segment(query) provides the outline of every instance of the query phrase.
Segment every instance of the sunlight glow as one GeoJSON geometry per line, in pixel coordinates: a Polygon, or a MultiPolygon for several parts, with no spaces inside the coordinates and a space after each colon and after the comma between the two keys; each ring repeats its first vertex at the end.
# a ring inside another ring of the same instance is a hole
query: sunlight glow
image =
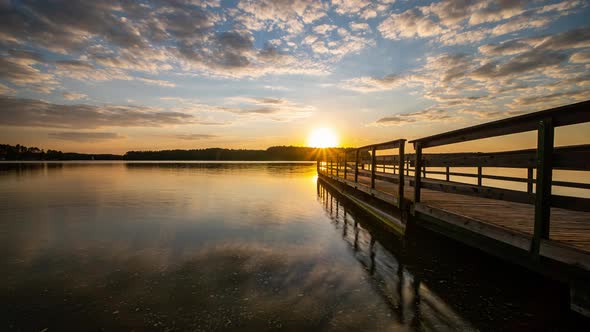
{"type": "Polygon", "coordinates": [[[335,147],[338,145],[338,139],[335,133],[331,129],[327,128],[317,128],[311,132],[308,138],[308,146],[320,148],[335,147]]]}

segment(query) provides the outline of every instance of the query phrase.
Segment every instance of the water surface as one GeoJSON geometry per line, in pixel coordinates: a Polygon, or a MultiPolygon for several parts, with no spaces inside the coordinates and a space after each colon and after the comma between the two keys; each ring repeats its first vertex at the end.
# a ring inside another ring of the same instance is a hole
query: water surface
{"type": "Polygon", "coordinates": [[[20,163],[0,164],[0,270],[3,274],[0,286],[0,329],[25,331],[94,330],[218,331],[247,330],[407,331],[412,330],[512,330],[580,327],[583,322],[569,313],[566,288],[424,231],[412,230],[407,242],[381,229],[367,216],[344,203],[317,182],[314,164],[278,163],[154,163],[88,162],[84,163],[20,163]],[[543,302],[539,298],[538,288],[543,288],[543,302]]]}

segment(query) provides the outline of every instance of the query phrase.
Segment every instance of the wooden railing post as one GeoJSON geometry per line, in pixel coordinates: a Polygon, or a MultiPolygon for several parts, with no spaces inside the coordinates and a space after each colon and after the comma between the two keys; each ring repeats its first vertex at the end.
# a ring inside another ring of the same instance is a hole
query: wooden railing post
{"type": "Polygon", "coordinates": [[[347,177],[347,165],[348,167],[347,160],[347,155],[345,152],[344,157],[344,178],[346,181],[347,177]]]}
{"type": "Polygon", "coordinates": [[[316,170],[319,175],[320,172],[320,160],[318,159],[317,161],[316,170]]]}
{"type": "Polygon", "coordinates": [[[406,172],[406,176],[409,176],[410,168],[410,164],[409,155],[408,158],[406,161],[407,165],[406,172]]]}
{"type": "Polygon", "coordinates": [[[338,155],[336,158],[336,177],[339,177],[340,161],[340,159],[338,155]]]}
{"type": "Polygon", "coordinates": [[[552,185],[552,157],[554,146],[554,128],[552,118],[548,118],[540,121],[538,129],[537,156],[536,160],[537,166],[537,175],[536,179],[534,229],[533,239],[531,245],[531,252],[535,258],[539,256],[540,243],[542,239],[548,239],[550,230],[551,187],[552,185]]]}
{"type": "Polygon", "coordinates": [[[482,186],[482,167],[480,166],[478,166],[477,171],[478,169],[477,180],[478,186],[482,186]]]}
{"type": "Polygon", "coordinates": [[[420,202],[420,194],[421,180],[422,158],[422,149],[421,144],[420,142],[416,142],[414,148],[415,146],[415,166],[414,171],[415,169],[414,179],[415,177],[414,186],[414,202],[416,203],[420,202]]]}
{"type": "Polygon", "coordinates": [[[371,188],[374,189],[375,187],[375,177],[376,159],[376,147],[373,146],[372,149],[371,168],[371,188]]]}
{"type": "Polygon", "coordinates": [[[533,177],[533,168],[531,167],[530,166],[527,170],[527,192],[529,195],[533,193],[533,182],[534,184],[533,177]]]}
{"type": "Polygon", "coordinates": [[[359,155],[359,151],[357,148],[356,152],[355,165],[355,171],[354,178],[356,184],[358,181],[358,173],[359,155]]]}
{"type": "Polygon", "coordinates": [[[333,160],[331,156],[330,161],[330,175],[333,175],[333,160]]]}
{"type": "Polygon", "coordinates": [[[405,141],[401,140],[403,141],[400,141],[399,150],[399,184],[398,188],[399,190],[398,194],[399,200],[399,207],[401,211],[403,209],[404,201],[404,185],[405,181],[404,174],[405,152],[405,141]]]}
{"type": "Polygon", "coordinates": [[[450,181],[450,167],[448,166],[446,166],[446,181],[450,181]]]}

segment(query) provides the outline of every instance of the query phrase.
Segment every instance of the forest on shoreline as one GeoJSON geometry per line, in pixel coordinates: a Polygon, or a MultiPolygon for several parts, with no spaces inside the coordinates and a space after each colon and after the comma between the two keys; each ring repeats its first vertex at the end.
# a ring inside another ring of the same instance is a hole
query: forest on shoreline
{"type": "Polygon", "coordinates": [[[151,151],[129,151],[122,155],[110,154],[91,154],[71,152],[64,152],[56,150],[45,150],[34,147],[28,147],[18,144],[14,146],[6,144],[0,144],[0,161],[51,161],[84,160],[186,160],[209,161],[315,161],[326,155],[338,152],[351,151],[353,148],[330,148],[324,149],[308,147],[286,146],[276,146],[270,147],[264,150],[212,148],[181,150],[182,149],[151,151]]]}

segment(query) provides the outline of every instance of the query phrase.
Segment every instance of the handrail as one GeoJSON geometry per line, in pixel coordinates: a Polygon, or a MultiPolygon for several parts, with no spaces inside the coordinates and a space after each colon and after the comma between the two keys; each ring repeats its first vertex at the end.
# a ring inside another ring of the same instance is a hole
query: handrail
{"type": "Polygon", "coordinates": [[[420,143],[422,148],[426,148],[492,137],[518,133],[536,130],[539,122],[547,118],[552,118],[553,123],[551,127],[556,127],[581,123],[590,122],[590,100],[545,110],[499,120],[430,136],[413,140],[408,143],[420,143]]]}
{"type": "MultiPolygon", "coordinates": [[[[585,159],[590,155],[590,145],[554,148],[554,127],[590,122],[590,100],[482,124],[418,139],[411,141],[415,147],[414,199],[416,203],[420,202],[422,182],[422,169],[430,158],[430,163],[447,167],[447,181],[448,179],[448,166],[452,166],[448,160],[446,165],[441,159],[464,159],[462,166],[478,161],[478,187],[481,187],[482,172],[480,163],[486,158],[490,161],[487,166],[507,166],[497,161],[501,159],[505,163],[512,158],[523,159],[518,161],[522,167],[528,168],[528,192],[532,195],[532,185],[536,185],[534,197],[535,214],[534,219],[534,232],[530,250],[534,257],[538,257],[541,239],[549,239],[550,220],[550,209],[553,201],[557,205],[573,205],[562,196],[552,195],[552,173],[554,168],[589,170],[588,163],[585,159]],[[426,148],[529,131],[534,130],[538,133],[536,149],[482,154],[441,154],[437,157],[422,154],[422,150],[426,148]],[[536,180],[532,179],[532,168],[537,168],[536,180]]],[[[510,195],[519,200],[526,199],[517,192],[504,191],[506,196],[510,195]]],[[[424,183],[429,189],[442,188],[438,184],[424,183]]],[[[575,206],[584,203],[584,199],[573,199],[575,206]]]]}
{"type": "Polygon", "coordinates": [[[406,139],[396,139],[398,140],[394,140],[380,143],[372,144],[364,146],[357,148],[357,150],[361,150],[372,149],[374,146],[377,150],[392,149],[399,148],[401,144],[405,143],[406,139]]]}

